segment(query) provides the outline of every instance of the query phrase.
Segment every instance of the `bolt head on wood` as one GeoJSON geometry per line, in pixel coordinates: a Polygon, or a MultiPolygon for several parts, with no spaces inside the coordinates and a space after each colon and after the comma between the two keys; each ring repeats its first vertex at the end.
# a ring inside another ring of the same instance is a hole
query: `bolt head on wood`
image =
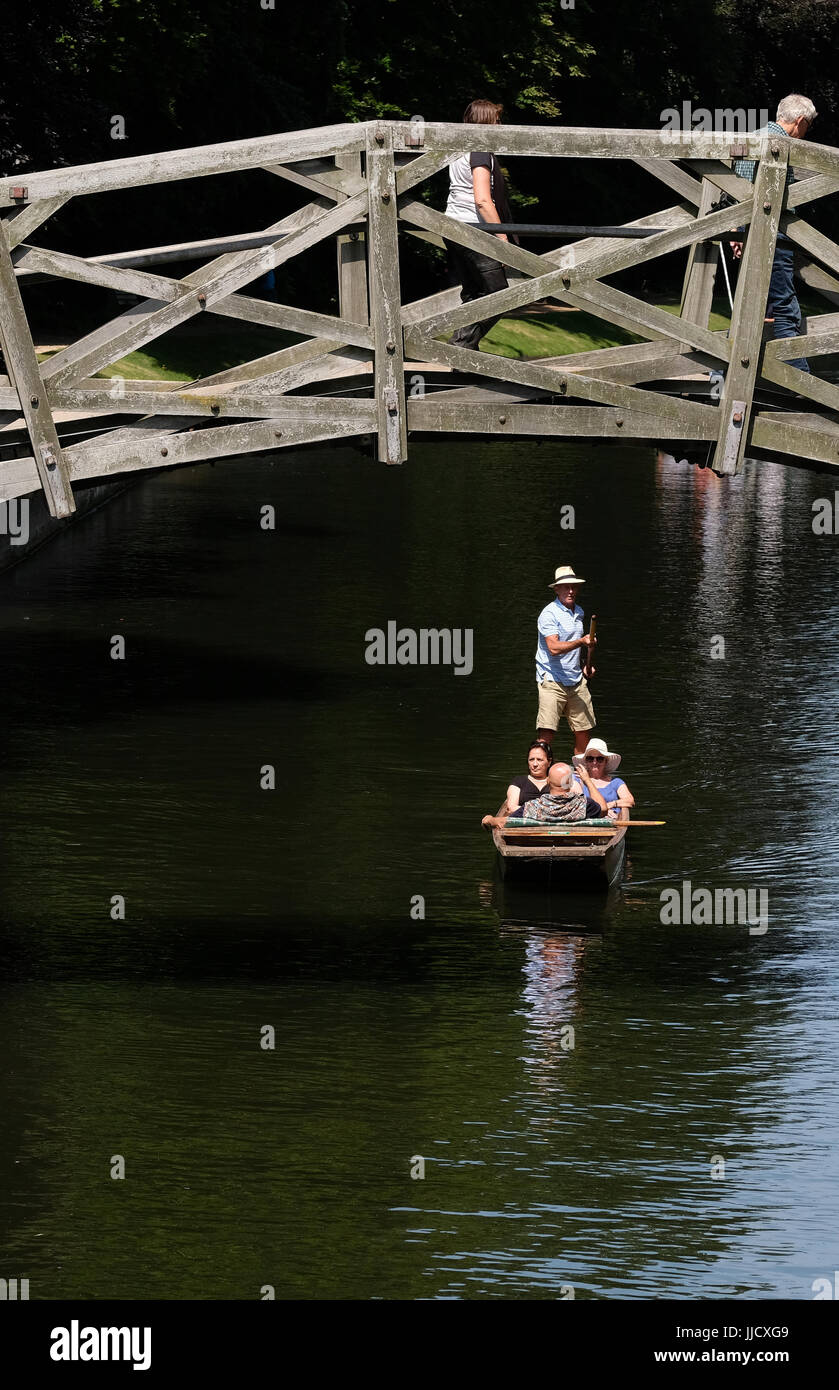
{"type": "Polygon", "coordinates": [[[743,413],[738,411],[734,413],[733,417],[733,423],[737,425],[742,424],[743,418],[743,413]]]}
{"type": "Polygon", "coordinates": [[[763,204],[763,211],[768,214],[771,210],[771,202],[767,200],[763,204]]]}
{"type": "Polygon", "coordinates": [[[39,398],[36,394],[30,397],[30,404],[32,408],[37,408],[39,405],[39,398]]]}
{"type": "Polygon", "coordinates": [[[742,356],[741,359],[741,365],[744,367],[748,367],[750,364],[750,358],[747,356],[742,356]]]}
{"type": "Polygon", "coordinates": [[[507,416],[502,414],[498,418],[500,424],[505,424],[507,420],[507,416]]]}
{"type": "Polygon", "coordinates": [[[615,422],[617,426],[622,426],[624,422],[624,418],[622,417],[617,417],[615,422]]]}
{"type": "Polygon", "coordinates": [[[391,355],[395,354],[396,349],[396,345],[393,341],[389,340],[386,344],[386,349],[387,353],[391,355]]]}
{"type": "Polygon", "coordinates": [[[381,198],[382,202],[386,204],[390,202],[391,197],[390,193],[386,191],[381,194],[381,198]]]}
{"type": "Polygon", "coordinates": [[[204,306],[206,303],[206,295],[204,292],[200,292],[197,297],[198,303],[204,306]]]}
{"type": "Polygon", "coordinates": [[[279,439],[283,437],[283,432],[281,431],[275,431],[275,438],[279,439]]]}
{"type": "Polygon", "coordinates": [[[375,135],[375,142],[379,145],[384,145],[384,135],[380,133],[375,135]]]}
{"type": "Polygon", "coordinates": [[[567,288],[570,287],[571,281],[570,276],[563,276],[562,281],[563,287],[567,288]]]}
{"type": "Polygon", "coordinates": [[[160,451],[161,455],[163,456],[167,456],[168,454],[168,448],[164,447],[162,447],[160,451]]]}
{"type": "Polygon", "coordinates": [[[11,198],[15,201],[25,201],[28,197],[28,191],[26,187],[22,186],[14,186],[11,191],[11,198]]]}

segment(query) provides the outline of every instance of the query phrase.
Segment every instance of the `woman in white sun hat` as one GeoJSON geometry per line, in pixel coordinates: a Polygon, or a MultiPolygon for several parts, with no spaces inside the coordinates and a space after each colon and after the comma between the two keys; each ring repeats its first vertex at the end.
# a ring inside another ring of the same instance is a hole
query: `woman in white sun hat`
{"type": "Polygon", "coordinates": [[[595,738],[590,740],[583,753],[575,755],[572,760],[575,767],[579,768],[583,763],[592,781],[606,801],[608,815],[618,819],[624,811],[634,807],[635,801],[625,781],[621,778],[615,775],[621,762],[621,755],[609,750],[603,739],[595,738]]]}

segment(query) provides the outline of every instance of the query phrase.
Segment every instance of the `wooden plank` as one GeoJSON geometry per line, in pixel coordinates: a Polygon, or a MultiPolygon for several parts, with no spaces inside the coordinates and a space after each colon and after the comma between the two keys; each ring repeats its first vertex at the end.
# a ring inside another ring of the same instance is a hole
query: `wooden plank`
{"type": "Polygon", "coordinates": [[[451,156],[447,153],[441,154],[433,151],[420,155],[397,169],[396,178],[396,184],[397,194],[401,196],[421,182],[448,166],[451,156]]]}
{"type": "Polygon", "coordinates": [[[365,324],[350,321],[345,318],[312,312],[287,305],[257,299],[237,293],[208,307],[208,312],[312,336],[316,338],[326,338],[350,345],[372,348],[372,333],[365,324]]]}
{"type": "Polygon", "coordinates": [[[24,241],[67,202],[68,198],[60,195],[15,207],[2,215],[6,230],[7,242],[10,251],[24,241]]]}
{"type": "MultiPolygon", "coordinates": [[[[538,255],[530,252],[524,253],[535,257],[534,269],[526,273],[532,276],[547,270],[552,266],[559,268],[569,265],[584,267],[587,261],[605,246],[610,246],[615,243],[602,238],[587,238],[568,246],[538,255]]],[[[460,306],[460,290],[456,287],[440,291],[403,306],[402,321],[405,327],[423,322],[436,315],[460,306]]],[[[692,213],[683,207],[675,206],[625,224],[629,227],[641,225],[658,225],[664,227],[686,225],[694,220],[692,213]]],[[[511,266],[510,274],[517,273],[511,266]]]]}
{"type": "Polygon", "coordinates": [[[320,351],[314,351],[319,345],[315,343],[298,346],[311,348],[305,360],[301,355],[297,362],[289,364],[265,377],[264,382],[265,387],[275,392],[288,392],[313,383],[352,375],[356,373],[363,375],[369,382],[372,378],[371,370],[372,354],[368,351],[335,343],[319,342],[320,351]]]}
{"type": "MultiPolygon", "coordinates": [[[[341,320],[367,325],[369,321],[366,239],[363,231],[338,234],[336,243],[339,308],[341,320]]],[[[347,338],[348,343],[354,339],[347,338]]]]}
{"type": "Polygon", "coordinates": [[[569,405],[473,402],[449,399],[455,392],[439,392],[427,397],[409,397],[407,402],[408,426],[411,431],[520,436],[555,437],[639,438],[657,442],[664,439],[711,440],[717,437],[717,412],[703,407],[708,412],[702,425],[687,417],[664,421],[656,412],[609,407],[569,405]]]}
{"type": "Polygon", "coordinates": [[[692,160],[689,165],[701,178],[706,179],[721,191],[725,192],[737,200],[744,201],[750,198],[754,185],[750,180],[736,175],[731,168],[718,160],[692,160]]]}
{"type": "Polygon", "coordinates": [[[839,191],[839,178],[821,174],[817,174],[788,186],[786,207],[791,210],[804,205],[814,200],[830,194],[839,191]]]}
{"type": "Polygon", "coordinates": [[[782,361],[768,358],[764,358],[762,373],[763,378],[785,387],[803,397],[823,405],[835,411],[839,411],[839,387],[811,373],[804,372],[782,361]]]}
{"type": "MultiPolygon", "coordinates": [[[[90,345],[105,344],[121,332],[122,327],[133,324],[138,314],[143,315],[149,312],[153,301],[143,305],[133,306],[121,315],[71,345],[45,365],[45,373],[53,375],[59,370],[76,363],[86,352],[90,345]]],[[[310,226],[321,214],[325,203],[327,211],[332,207],[323,200],[317,200],[303,208],[299,209],[266,229],[263,235],[301,229],[310,226]]],[[[200,286],[205,276],[212,273],[219,273],[235,262],[235,253],[226,252],[208,264],[188,274],[179,284],[186,286],[200,286]]],[[[84,376],[85,372],[79,372],[78,377],[84,376]]]]}
{"type": "Polygon", "coordinates": [[[304,188],[308,191],[328,198],[334,203],[342,202],[349,195],[342,188],[333,186],[322,179],[318,179],[281,164],[262,165],[266,171],[304,188]]]}
{"type": "Polygon", "coordinates": [[[636,158],[634,162],[657,179],[666,184],[698,207],[701,194],[701,181],[694,178],[675,163],[659,159],[636,158]]]}
{"type": "Polygon", "coordinates": [[[271,246],[239,253],[222,259],[229,262],[220,272],[208,266],[187,276],[181,283],[186,290],[175,302],[161,305],[157,300],[147,300],[104,329],[96,330],[46,364],[43,376],[65,386],[84,375],[91,375],[230,295],[268,270],[276,267],[333,234],[367,204],[366,191],[320,215],[316,221],[289,234],[271,246]]]}
{"type": "Polygon", "coordinates": [[[172,302],[184,291],[173,279],[130,268],[115,269],[100,262],[92,262],[76,256],[23,244],[13,254],[12,260],[16,270],[24,270],[48,274],[59,278],[106,287],[121,292],[172,302]]]}
{"type": "Polygon", "coordinates": [[[9,374],[14,384],[26,425],[36,466],[51,515],[62,518],[70,515],[75,509],[71,485],[40,371],[6,238],[5,227],[0,226],[0,342],[9,374]]]}
{"type": "Polygon", "coordinates": [[[492,377],[498,380],[546,387],[551,394],[583,399],[640,411],[656,417],[664,428],[665,422],[693,421],[699,428],[707,424],[708,415],[716,415],[714,408],[571,373],[566,374],[533,362],[528,363],[436,342],[424,337],[415,329],[405,333],[409,351],[433,352],[443,361],[462,370],[492,377]]]}
{"type": "MultiPolygon", "coordinates": [[[[94,193],[259,168],[267,164],[295,162],[364,148],[366,126],[362,123],[350,123],[144,155],[25,174],[25,182],[30,200],[94,193]]],[[[12,190],[21,184],[22,175],[0,180],[0,206],[15,205],[12,190]]]]}
{"type": "MultiPolygon", "coordinates": [[[[664,132],[659,128],[653,130],[611,129],[550,125],[546,126],[498,125],[481,128],[482,148],[500,155],[547,156],[562,158],[647,159],[670,161],[700,158],[715,160],[729,159],[733,139],[745,148],[745,157],[759,159],[762,138],[755,133],[734,136],[723,132],[664,132]]],[[[461,123],[424,122],[424,146],[425,150],[456,155],[469,151],[473,142],[468,128],[461,123]]],[[[397,123],[397,135],[403,135],[406,125],[397,123]]]]}
{"type": "MultiPolygon", "coordinates": [[[[366,182],[361,171],[359,150],[346,153],[338,152],[331,156],[300,161],[291,166],[264,166],[268,172],[278,172],[279,167],[287,171],[291,168],[295,175],[295,183],[299,176],[322,186],[322,193],[334,202],[340,200],[336,194],[347,198],[365,190],[366,182]]],[[[312,189],[317,196],[320,190],[312,189]]]]}
{"type": "Polygon", "coordinates": [[[839,246],[827,236],[802,219],[786,214],[781,219],[781,229],[791,240],[833,272],[839,273],[839,246]]]}
{"type": "MultiPolygon", "coordinates": [[[[587,237],[543,254],[541,258],[545,263],[545,269],[550,263],[557,267],[572,266],[582,270],[600,251],[613,249],[615,245],[614,239],[599,237],[587,237]]],[[[672,227],[688,225],[696,219],[692,209],[683,203],[669,207],[622,224],[626,228],[643,227],[658,227],[664,230],[672,227]]]]}
{"type": "Polygon", "coordinates": [[[827,146],[807,139],[795,141],[794,156],[795,165],[808,169],[814,173],[824,175],[831,178],[839,178],[839,152],[833,147],[827,146]]]}
{"type": "Polygon", "coordinates": [[[480,253],[506,266],[513,266],[529,276],[543,269],[541,259],[534,254],[481,229],[476,225],[458,221],[406,196],[398,200],[398,211],[400,220],[436,233],[458,244],[480,253]]]}
{"type": "Polygon", "coordinates": [[[391,131],[383,126],[368,131],[367,158],[367,174],[369,186],[369,272],[371,323],[375,348],[375,397],[378,415],[378,456],[380,461],[395,464],[403,462],[407,455],[407,437],[404,378],[404,353],[401,323],[401,300],[398,245],[396,184],[391,131]]]}
{"type": "MultiPolygon", "coordinates": [[[[710,241],[702,241],[694,244],[689,250],[679,316],[703,328],[708,328],[712,306],[719,252],[716,244],[710,241]]],[[[718,199],[717,189],[707,179],[703,179],[698,217],[706,216],[710,211],[712,203],[718,199]]]]}
{"type": "Polygon", "coordinates": [[[474,321],[477,305],[481,318],[503,313],[566,289],[576,289],[576,282],[590,278],[597,279],[691,245],[695,241],[719,235],[731,226],[749,222],[752,215],[751,201],[700,219],[691,219],[687,225],[669,229],[641,241],[633,242],[630,249],[624,247],[596,255],[576,270],[569,267],[548,272],[531,280],[510,286],[457,309],[421,320],[416,326],[433,336],[451,330],[474,321]]]}
{"type": "MultiPolygon", "coordinates": [[[[815,175],[787,185],[786,205],[788,209],[799,207],[839,190],[839,179],[825,175],[815,175]]],[[[743,179],[718,161],[691,161],[691,167],[710,181],[714,186],[736,198],[745,198],[749,180],[743,179]]]]}
{"type": "Polygon", "coordinates": [[[668,342],[677,352],[681,343],[687,343],[717,359],[728,361],[731,346],[723,334],[718,334],[651,304],[647,304],[624,292],[598,281],[584,281],[577,286],[575,293],[563,292],[561,298],[641,336],[651,336],[668,342]]]}
{"type": "Polygon", "coordinates": [[[801,466],[803,459],[830,465],[839,470],[839,431],[819,416],[761,412],[756,415],[752,429],[751,446],[786,454],[788,463],[801,466]]]}
{"type": "Polygon", "coordinates": [[[713,467],[720,474],[736,473],[740,469],[748,436],[754,387],[758,372],[769,284],[785,191],[786,154],[786,148],[772,165],[765,158],[760,162],[754,187],[754,219],[746,241],[736,290],[730,330],[731,354],[720,402],[719,432],[713,467]]]}
{"type": "Polygon", "coordinates": [[[362,418],[370,429],[376,426],[373,401],[333,399],[326,397],[289,397],[251,388],[247,383],[240,389],[179,391],[126,391],[114,396],[103,384],[97,387],[66,387],[53,393],[53,408],[119,414],[140,414],[150,410],[191,417],[280,418],[301,419],[362,418]]]}
{"type": "MultiPolygon", "coordinates": [[[[223,385],[264,378],[302,360],[308,361],[339,345],[334,343],[321,342],[296,344],[281,351],[193,382],[183,384],[185,388],[223,385]]],[[[296,210],[272,226],[268,231],[294,230],[308,226],[320,213],[325,204],[324,199],[316,199],[307,206],[296,210]]],[[[150,417],[127,430],[123,430],[113,437],[131,439],[146,433],[169,433],[172,427],[171,417],[150,417]]],[[[225,254],[218,258],[210,269],[220,270],[231,264],[231,255],[225,254]]],[[[196,283],[200,283],[200,275],[209,268],[205,266],[201,272],[195,272],[196,283]]],[[[354,354],[359,349],[347,348],[348,353],[354,354]]]]}
{"type": "MultiPolygon", "coordinates": [[[[83,258],[85,264],[108,266],[118,269],[126,267],[135,268],[158,265],[210,259],[225,253],[273,244],[277,239],[275,234],[258,232],[241,234],[185,243],[178,245],[102,255],[83,258]]],[[[16,274],[20,280],[34,279],[37,272],[16,268],[16,274]]],[[[329,202],[326,207],[335,206],[329,202]]],[[[39,275],[39,280],[46,278],[39,275]]]]}
{"type": "Polygon", "coordinates": [[[839,279],[811,261],[807,261],[802,264],[796,264],[796,272],[801,280],[809,286],[816,289],[828,302],[839,305],[839,279]]]}
{"type": "MultiPolygon", "coordinates": [[[[372,124],[352,123],[152,154],[26,174],[26,186],[31,200],[147,185],[280,164],[286,165],[363,148],[372,124]]],[[[664,140],[660,129],[643,131],[551,126],[494,126],[482,130],[483,145],[497,154],[671,161],[697,158],[724,160],[730,156],[731,136],[717,133],[671,133],[675,138],[664,140]]],[[[425,123],[425,148],[428,153],[451,156],[468,151],[470,138],[462,123],[425,123]]],[[[826,147],[809,145],[799,161],[815,171],[835,176],[839,173],[839,157],[826,147]]],[[[0,180],[0,205],[13,206],[12,189],[19,185],[20,176],[0,180]]],[[[760,139],[755,134],[737,137],[747,157],[759,159],[760,139]]],[[[392,138],[394,130],[404,137],[405,122],[380,123],[392,138]]]]}
{"type": "Polygon", "coordinates": [[[578,353],[538,359],[542,365],[555,367],[564,371],[585,371],[589,369],[614,367],[660,360],[672,353],[672,343],[658,340],[620,345],[615,347],[594,349],[578,353]]]}
{"type": "Polygon", "coordinates": [[[605,368],[590,368],[590,375],[599,379],[606,379],[620,384],[635,385],[650,382],[672,382],[675,386],[680,378],[691,377],[690,383],[684,383],[685,394],[693,394],[698,384],[694,379],[702,367],[708,368],[719,364],[710,362],[704,354],[676,354],[672,354],[656,361],[632,363],[605,368]]]}
{"type": "MultiPolygon", "coordinates": [[[[518,403],[541,400],[549,393],[547,391],[520,385],[518,387],[488,380],[481,384],[474,383],[464,386],[441,387],[432,391],[431,398],[449,403],[488,403],[500,406],[504,403],[518,403]]],[[[412,399],[425,399],[430,397],[408,396],[408,405],[412,399]]]]}
{"type": "Polygon", "coordinates": [[[820,325],[820,319],[813,319],[808,322],[808,333],[791,338],[775,339],[764,345],[764,364],[773,361],[786,361],[796,358],[821,355],[839,352],[839,315],[821,315],[822,320],[832,320],[831,324],[820,325]]]}
{"type": "MultiPolygon", "coordinates": [[[[367,253],[365,232],[361,230],[352,230],[338,235],[336,242],[339,310],[341,318],[356,323],[366,325],[370,322],[367,271],[367,253]]],[[[361,154],[337,156],[341,172],[355,176],[361,181],[361,154]]],[[[373,345],[371,336],[369,345],[373,345]]]]}
{"type": "MultiPolygon", "coordinates": [[[[348,414],[346,418],[323,421],[254,421],[242,424],[203,429],[137,443],[114,442],[86,441],[67,449],[65,455],[72,480],[107,478],[129,472],[178,466],[203,460],[230,457],[253,452],[272,451],[328,440],[350,439],[369,433],[369,425],[348,414]]],[[[0,500],[8,500],[32,491],[32,460],[19,460],[16,475],[5,482],[5,474],[0,471],[0,500]]]]}

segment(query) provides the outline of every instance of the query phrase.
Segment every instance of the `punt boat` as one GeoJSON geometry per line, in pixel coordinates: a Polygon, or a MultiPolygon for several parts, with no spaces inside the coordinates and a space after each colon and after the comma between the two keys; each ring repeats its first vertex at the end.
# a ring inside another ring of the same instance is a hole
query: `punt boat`
{"type": "Polygon", "coordinates": [[[508,823],[503,829],[493,828],[493,840],[500,859],[502,873],[506,875],[512,871],[543,872],[572,879],[586,879],[604,886],[611,886],[622,878],[625,862],[627,829],[631,823],[627,815],[616,821],[599,820],[555,825],[544,823],[537,826],[526,821],[508,823]]]}

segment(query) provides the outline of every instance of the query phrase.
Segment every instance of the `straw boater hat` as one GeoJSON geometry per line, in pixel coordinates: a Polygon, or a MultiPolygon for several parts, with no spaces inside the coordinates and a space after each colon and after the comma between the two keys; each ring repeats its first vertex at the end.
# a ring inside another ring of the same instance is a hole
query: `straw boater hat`
{"type": "Polygon", "coordinates": [[[562,584],[572,584],[577,585],[584,584],[586,581],[575,574],[573,567],[567,565],[559,566],[555,571],[555,580],[548,586],[552,588],[562,584]]]}
{"type": "Polygon", "coordinates": [[[620,754],[608,750],[607,744],[601,739],[596,738],[590,740],[583,754],[575,754],[572,759],[574,765],[578,767],[584,760],[585,754],[590,753],[604,754],[606,761],[605,768],[609,775],[613,774],[620,765],[622,759],[620,754]]]}

